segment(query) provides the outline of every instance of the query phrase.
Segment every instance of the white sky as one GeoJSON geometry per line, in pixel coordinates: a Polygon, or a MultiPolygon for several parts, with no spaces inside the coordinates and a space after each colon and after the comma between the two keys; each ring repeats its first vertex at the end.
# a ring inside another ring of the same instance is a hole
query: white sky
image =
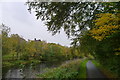
{"type": "Polygon", "coordinates": [[[47,27],[44,25],[42,21],[38,20],[37,21],[35,15],[29,13],[27,9],[28,9],[27,4],[26,6],[24,2],[0,2],[0,24],[2,23],[11,28],[11,34],[18,34],[24,38],[24,39],[29,40],[27,39],[33,40],[34,38],[44,40],[51,43],[58,43],[64,46],[70,46],[70,40],[69,40],[64,32],[65,31],[61,31],[61,33],[59,34],[57,34],[54,36],[53,37],[51,33],[47,31],[47,27]]]}

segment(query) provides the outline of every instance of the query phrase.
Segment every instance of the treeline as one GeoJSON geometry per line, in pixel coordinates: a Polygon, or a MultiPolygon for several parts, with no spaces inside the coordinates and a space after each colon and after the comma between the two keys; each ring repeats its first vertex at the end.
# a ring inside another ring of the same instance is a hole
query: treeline
{"type": "Polygon", "coordinates": [[[21,37],[17,34],[14,34],[8,35],[9,31],[10,33],[10,28],[2,24],[2,29],[3,27],[2,34],[2,53],[3,57],[2,55],[3,65],[3,75],[8,69],[15,68],[25,68],[23,67],[30,65],[28,66],[33,65],[34,67],[34,65],[42,63],[42,62],[52,64],[60,63],[66,60],[69,60],[75,58],[82,57],[77,50],[72,48],[73,47],[68,47],[62,46],[58,44],[52,43],[48,43],[44,41],[38,40],[30,40],[26,41],[25,39],[21,37]]]}

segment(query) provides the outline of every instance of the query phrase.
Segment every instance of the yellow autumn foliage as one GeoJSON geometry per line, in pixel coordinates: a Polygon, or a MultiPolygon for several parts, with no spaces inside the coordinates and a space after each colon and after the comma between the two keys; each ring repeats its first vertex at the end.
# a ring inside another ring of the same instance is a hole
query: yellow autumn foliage
{"type": "Polygon", "coordinates": [[[90,31],[90,35],[97,40],[101,41],[102,40],[108,36],[118,31],[119,29],[120,31],[120,25],[117,23],[120,21],[120,17],[119,16],[120,14],[116,14],[107,13],[103,13],[101,14],[97,14],[98,17],[95,21],[94,19],[95,24],[95,28],[91,29],[90,31]]]}
{"type": "Polygon", "coordinates": [[[114,50],[115,52],[116,50],[115,55],[120,55],[120,51],[119,53],[120,49],[120,48],[115,49],[114,50]]]}

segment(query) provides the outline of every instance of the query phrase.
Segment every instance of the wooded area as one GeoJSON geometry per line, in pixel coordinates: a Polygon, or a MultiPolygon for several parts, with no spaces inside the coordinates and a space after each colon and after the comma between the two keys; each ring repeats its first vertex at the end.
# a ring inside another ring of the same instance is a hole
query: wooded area
{"type": "Polygon", "coordinates": [[[21,37],[17,34],[12,34],[8,36],[9,31],[10,33],[10,28],[6,26],[3,23],[2,25],[3,29],[2,34],[2,43],[3,47],[2,45],[3,61],[3,72],[4,70],[3,75],[8,69],[13,68],[25,68],[23,67],[32,65],[33,67],[38,64],[43,63],[52,64],[56,64],[56,65],[61,63],[62,62],[66,60],[70,60],[74,58],[78,58],[83,57],[83,56],[79,54],[77,50],[72,48],[71,46],[71,48],[64,46],[58,45],[60,44],[50,43],[45,42],[47,41],[35,40],[37,39],[33,40],[30,40],[26,41],[25,39],[21,37]]]}
{"type": "Polygon", "coordinates": [[[30,1],[32,2],[27,2],[27,4],[29,7],[28,11],[35,11],[37,19],[41,19],[44,21],[46,21],[46,25],[48,26],[48,30],[52,32],[53,34],[53,35],[60,31],[61,28],[63,28],[66,33],[68,36],[68,37],[72,36],[73,37],[72,40],[73,40],[72,45],[80,51],[80,55],[81,53],[88,54],[92,54],[95,58],[97,60],[109,70],[120,76],[119,72],[120,70],[120,64],[119,66],[120,58],[120,2],[96,2],[95,3],[91,2],[73,2],[65,3],[67,2],[62,2],[54,3],[56,2],[51,3],[43,2],[38,2],[30,1]]]}
{"type": "MultiPolygon", "coordinates": [[[[19,68],[24,68],[24,66],[32,65],[33,66],[40,63],[45,62],[52,64],[55,64],[63,62],[67,60],[72,60],[77,58],[81,58],[94,59],[97,61],[109,71],[118,77],[120,77],[120,63],[119,65],[120,59],[120,2],[108,2],[110,3],[102,2],[53,2],[47,3],[49,2],[44,2],[34,1],[35,0],[31,1],[26,2],[26,3],[29,8],[28,10],[31,12],[35,11],[36,17],[38,19],[45,21],[49,32],[50,31],[51,31],[53,35],[60,32],[61,29],[65,29],[64,30],[68,37],[72,40],[71,47],[62,46],[59,44],[52,43],[48,43],[44,41],[38,40],[31,40],[27,41],[23,38],[21,37],[17,34],[13,34],[9,36],[8,35],[9,31],[10,31],[9,27],[8,27],[3,24],[2,25],[3,29],[2,34],[2,43],[3,65],[3,69],[5,72],[9,69],[13,67],[19,68]]],[[[48,77],[53,78],[76,78],[79,73],[79,72],[76,71],[79,69],[81,61],[80,63],[79,59],[78,61],[74,61],[67,65],[53,69],[50,70],[49,69],[47,73],[37,76],[44,78],[48,77]],[[64,76],[65,72],[67,74],[68,72],[68,75],[64,76]],[[66,68],[68,69],[63,69],[66,68]]]]}

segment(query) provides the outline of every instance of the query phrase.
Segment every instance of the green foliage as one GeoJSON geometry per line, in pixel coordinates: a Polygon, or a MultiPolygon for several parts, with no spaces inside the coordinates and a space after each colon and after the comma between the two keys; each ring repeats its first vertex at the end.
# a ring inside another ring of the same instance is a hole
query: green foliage
{"type": "MultiPolygon", "coordinates": [[[[91,36],[91,33],[89,33],[91,30],[85,34],[81,37],[79,43],[80,41],[81,46],[80,44],[80,50],[85,53],[87,54],[89,53],[93,55],[100,63],[101,64],[105,66],[105,68],[106,66],[108,70],[112,72],[119,77],[120,75],[119,70],[120,72],[120,68],[118,67],[120,67],[119,63],[120,59],[120,52],[119,54],[120,48],[119,50],[120,46],[120,33],[119,28],[120,28],[119,24],[116,25],[118,25],[117,29],[114,29],[108,30],[108,33],[112,33],[109,35],[104,37],[107,37],[100,40],[91,36]],[[113,34],[112,31],[113,31],[115,30],[115,31],[113,34]]],[[[103,27],[102,25],[100,29],[99,26],[96,27],[92,29],[92,30],[96,28],[97,29],[99,30],[101,35],[98,36],[102,37],[102,35],[106,35],[103,33],[106,33],[106,30],[110,28],[103,29],[104,27],[104,24],[103,27]]],[[[105,25],[111,25],[110,29],[111,28],[113,28],[111,27],[117,24],[113,24],[116,22],[110,22],[110,24],[109,23],[105,24],[105,25]]],[[[100,20],[103,22],[101,23],[105,23],[109,21],[108,20],[102,21],[104,20],[100,20]]],[[[98,33],[94,33],[97,35],[100,33],[98,31],[94,31],[98,33]]],[[[101,18],[102,17],[98,18],[101,19],[101,18]]],[[[118,19],[117,17],[116,19],[118,19]]]]}
{"type": "Polygon", "coordinates": [[[84,60],[80,63],[80,67],[78,71],[78,75],[77,78],[87,78],[87,71],[86,64],[88,61],[88,59],[85,60],[84,60]]]}
{"type": "MultiPolygon", "coordinates": [[[[41,18],[42,20],[46,20],[46,24],[48,27],[48,31],[52,31],[53,35],[60,31],[62,27],[68,36],[68,37],[73,36],[74,38],[72,39],[73,41],[72,45],[76,45],[75,46],[70,48],[62,46],[58,44],[50,43],[48,43],[44,41],[27,41],[23,39],[23,38],[16,34],[13,34],[8,37],[8,32],[9,34],[10,29],[4,25],[2,25],[3,27],[2,35],[3,43],[2,41],[3,47],[3,69],[6,70],[12,67],[12,66],[21,67],[23,68],[25,64],[31,64],[32,67],[35,64],[39,64],[39,62],[58,63],[68,59],[79,58],[84,56],[89,57],[88,55],[90,54],[94,56],[101,64],[106,66],[109,70],[120,76],[120,67],[119,63],[120,59],[120,34],[119,27],[120,29],[119,22],[119,15],[120,14],[116,15],[120,10],[119,8],[120,2],[116,3],[104,3],[76,2],[72,3],[74,2],[67,3],[63,2],[53,3],[28,1],[27,4],[29,7],[30,12],[33,8],[35,10],[37,19],[41,18]],[[115,33],[110,34],[108,34],[112,32],[115,27],[117,27],[115,33]],[[93,30],[91,33],[95,33],[91,36],[90,31],[93,30]],[[106,33],[107,30],[107,32],[106,36],[102,33],[106,33]],[[106,15],[104,14],[105,12],[109,13],[106,15]],[[98,20],[98,23],[93,21],[98,20]],[[97,14],[101,16],[96,16],[95,14],[97,14]],[[111,14],[112,17],[108,16],[111,14]],[[119,26],[114,26],[116,24],[119,26]],[[95,40],[95,35],[97,35],[95,40]],[[83,53],[84,54],[79,54],[79,53],[83,53]],[[114,12],[115,17],[113,15],[114,12]],[[109,26],[110,30],[108,30],[109,26]],[[102,15],[99,14],[103,13],[102,15]],[[100,27],[98,26],[101,25],[100,27]]],[[[68,78],[72,77],[73,78],[78,74],[77,69],[78,71],[78,64],[75,64],[75,62],[73,62],[74,66],[70,64],[65,65],[57,68],[55,68],[52,70],[48,70],[48,72],[44,74],[41,74],[40,77],[57,78],[68,78]]],[[[81,66],[85,69],[85,62],[81,66]]],[[[83,74],[82,77],[86,77],[83,74]]]]}
{"type": "Polygon", "coordinates": [[[74,36],[72,37],[80,38],[81,35],[80,35],[82,31],[86,31],[88,30],[87,27],[91,28],[90,29],[94,28],[94,22],[93,20],[97,18],[96,14],[103,13],[119,13],[120,10],[119,5],[120,7],[120,2],[113,2],[115,3],[111,2],[109,3],[103,2],[105,3],[99,2],[100,3],[84,2],[66,2],[68,3],[64,2],[41,2],[38,0],[30,0],[32,1],[27,1],[26,4],[27,4],[29,8],[28,9],[31,13],[33,9],[34,10],[36,15],[34,15],[38,18],[36,19],[40,19],[46,21],[46,23],[48,30],[52,32],[54,36],[54,34],[58,33],[57,32],[59,33],[61,28],[63,28],[66,33],[68,36],[69,37],[74,36]]]}
{"type": "Polygon", "coordinates": [[[59,67],[51,69],[46,69],[46,72],[42,74],[37,75],[38,77],[43,78],[53,78],[61,80],[62,79],[67,79],[71,78],[69,79],[73,78],[71,79],[76,78],[76,79],[83,78],[87,78],[86,64],[88,60],[87,59],[83,60],[77,59],[79,60],[74,60],[68,63],[64,64],[59,67]]]}
{"type": "MultiPolygon", "coordinates": [[[[60,32],[60,29],[63,28],[67,35],[71,37],[72,36],[73,36],[72,40],[73,40],[72,44],[78,51],[82,53],[87,57],[87,55],[91,54],[102,64],[106,66],[109,70],[120,76],[120,64],[119,66],[120,58],[120,17],[119,11],[120,13],[120,2],[118,2],[112,3],[114,2],[106,3],[93,3],[87,2],[89,3],[83,2],[71,2],[67,3],[63,2],[54,3],[40,2],[37,0],[37,2],[33,1],[28,1],[27,4],[29,7],[29,11],[33,10],[31,9],[35,10],[37,19],[41,18],[41,19],[46,21],[46,25],[48,26],[48,30],[55,34],[58,32],[60,32]],[[88,27],[89,29],[86,28],[88,27]]],[[[75,53],[72,50],[71,54],[75,53]]],[[[72,56],[75,57],[75,56],[76,55],[72,56]]]]}
{"type": "Polygon", "coordinates": [[[78,70],[80,66],[81,60],[77,59],[79,60],[74,60],[65,64],[64,64],[59,67],[51,69],[47,69],[46,71],[48,71],[42,74],[37,75],[38,77],[43,78],[53,78],[61,80],[61,79],[68,78],[76,78],[78,74],[78,70]]]}
{"type": "MultiPolygon", "coordinates": [[[[3,44],[2,49],[3,51],[2,52],[3,56],[2,54],[3,64],[3,72],[4,70],[3,76],[5,72],[6,74],[6,71],[12,68],[25,68],[25,66],[29,66],[34,67],[36,65],[41,63],[42,62],[51,64],[55,63],[53,64],[59,64],[66,60],[68,60],[73,58],[75,58],[71,56],[76,56],[80,54],[78,52],[74,52],[77,54],[72,54],[71,52],[71,48],[59,45],[59,44],[52,43],[48,43],[44,41],[38,40],[40,41],[36,40],[31,40],[27,41],[23,38],[21,37],[17,34],[12,34],[8,36],[7,34],[5,37],[3,33],[2,38],[3,39],[2,44],[3,44]]],[[[6,31],[8,30],[5,30],[6,28],[4,30],[6,31]]]]}
{"type": "MultiPolygon", "coordinates": [[[[115,17],[115,20],[111,22],[108,21],[110,20],[106,20],[103,22],[101,23],[105,23],[108,22],[108,23],[103,25],[103,26],[101,26],[103,29],[104,27],[104,25],[110,26],[108,25],[110,25],[111,30],[108,30],[108,33],[111,35],[105,36],[107,38],[105,38],[100,41],[98,41],[96,46],[97,48],[95,49],[96,57],[102,65],[105,65],[108,69],[109,70],[113,72],[115,74],[119,76],[120,76],[120,72],[119,74],[120,68],[118,67],[120,67],[119,63],[120,59],[119,60],[120,56],[120,49],[119,51],[120,45],[119,46],[120,42],[120,26],[119,19],[120,21],[119,16],[117,15],[120,15],[120,14],[116,14],[112,14],[110,15],[118,16],[116,19],[115,17]],[[115,27],[117,24],[117,28],[115,27]]],[[[104,29],[105,30],[100,29],[100,28],[98,29],[101,30],[102,34],[102,35],[100,36],[105,35],[106,30],[104,29]]],[[[102,16],[98,19],[100,20],[102,16]]],[[[105,28],[107,29],[108,29],[110,28],[105,28]]],[[[102,14],[105,15],[107,14],[102,14]]]]}
{"type": "Polygon", "coordinates": [[[44,2],[39,2],[39,0],[31,0],[33,1],[29,1],[25,3],[27,4],[29,8],[28,10],[30,11],[34,10],[36,14],[37,19],[41,19],[45,21],[46,21],[46,25],[48,26],[48,30],[52,32],[54,36],[54,34],[58,33],[56,32],[60,32],[60,29],[63,28],[66,33],[69,36],[67,37],[71,36],[75,36],[79,35],[81,30],[84,29],[89,25],[89,27],[92,27],[92,23],[91,25],[93,19],[95,18],[95,14],[101,12],[105,8],[101,8],[105,5],[102,5],[102,3],[83,2],[67,2],[69,3],[63,2],[50,2],[52,3],[44,2]]]}
{"type": "Polygon", "coordinates": [[[119,63],[120,59],[119,50],[120,44],[119,46],[120,42],[119,40],[120,38],[120,34],[119,30],[115,33],[114,33],[105,39],[104,39],[100,41],[93,38],[91,38],[93,37],[88,34],[90,33],[85,34],[83,37],[82,36],[80,40],[81,44],[80,49],[83,53],[88,54],[88,53],[92,54],[95,58],[96,59],[100,62],[99,63],[105,67],[107,68],[105,69],[107,69],[115,74],[115,75],[120,76],[119,72],[120,70],[119,66],[120,67],[119,63]]]}

